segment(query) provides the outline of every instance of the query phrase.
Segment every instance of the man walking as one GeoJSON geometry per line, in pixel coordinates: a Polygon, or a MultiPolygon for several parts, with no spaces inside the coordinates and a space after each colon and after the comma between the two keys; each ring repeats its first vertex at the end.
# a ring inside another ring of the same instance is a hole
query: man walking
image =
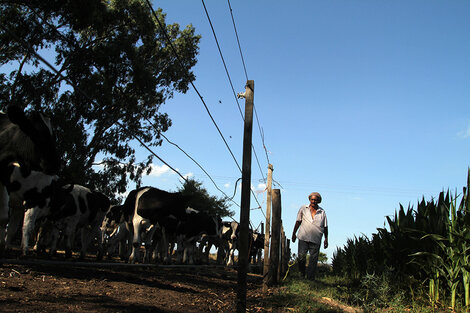
{"type": "Polygon", "coordinates": [[[292,242],[294,243],[297,237],[296,234],[299,229],[298,236],[299,241],[298,246],[298,254],[299,270],[302,276],[310,280],[314,280],[316,272],[317,265],[321,242],[323,234],[325,235],[324,244],[325,250],[328,246],[328,228],[326,214],[324,210],[318,205],[322,200],[321,195],[317,192],[313,192],[309,196],[310,205],[303,205],[298,212],[292,236],[292,242]],[[306,259],[307,252],[311,255],[306,273],[306,259]]]}

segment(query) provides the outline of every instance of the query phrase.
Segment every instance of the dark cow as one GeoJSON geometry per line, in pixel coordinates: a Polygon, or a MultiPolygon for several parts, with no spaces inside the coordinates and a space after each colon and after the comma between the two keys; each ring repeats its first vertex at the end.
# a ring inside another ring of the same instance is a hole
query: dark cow
{"type": "MultiPolygon", "coordinates": [[[[0,163],[2,167],[0,170],[3,174],[7,169],[3,168],[12,162],[17,162],[27,168],[37,171],[42,171],[50,175],[57,174],[60,164],[58,155],[56,149],[55,140],[49,120],[40,113],[33,113],[28,117],[19,107],[11,106],[8,110],[7,114],[0,112],[0,163]]],[[[9,196],[6,189],[6,186],[0,183],[0,255],[2,254],[5,244],[5,230],[8,222],[9,210],[9,196]]]]}
{"type": "Polygon", "coordinates": [[[49,119],[42,114],[37,112],[32,112],[28,117],[18,106],[10,106],[6,114],[0,111],[0,162],[12,161],[17,162],[21,165],[36,171],[42,171],[47,174],[52,175],[57,174],[60,167],[60,160],[56,151],[55,139],[49,119]]]}
{"type": "MultiPolygon", "coordinates": [[[[179,192],[172,193],[151,187],[145,187],[130,193],[124,205],[124,214],[132,224],[133,242],[132,252],[128,261],[133,263],[137,257],[138,249],[141,245],[142,241],[142,233],[147,233],[146,237],[151,240],[159,227],[163,236],[164,247],[168,247],[168,235],[175,235],[179,237],[179,241],[188,244],[203,235],[217,235],[219,230],[217,220],[200,211],[189,208],[189,204],[192,198],[179,192]],[[134,211],[132,215],[127,214],[130,210],[130,206],[133,202],[134,211]],[[142,232],[143,228],[146,232],[142,232]]],[[[147,239],[146,249],[150,245],[147,239]]],[[[150,256],[150,251],[147,251],[146,255],[150,256]]]]}
{"type": "MultiPolygon", "coordinates": [[[[80,258],[84,258],[90,241],[94,238],[98,238],[98,258],[100,259],[103,253],[102,248],[102,237],[100,229],[104,218],[110,207],[110,200],[103,194],[80,185],[73,185],[71,190],[60,209],[54,212],[46,218],[52,222],[52,241],[50,250],[53,255],[57,249],[57,244],[60,234],[64,238],[66,257],[68,258],[72,256],[73,240],[77,233],[81,232],[81,247],[80,258]]],[[[63,188],[70,188],[70,185],[63,188]]]]}
{"type": "Polygon", "coordinates": [[[258,264],[261,260],[261,252],[264,248],[265,235],[260,233],[256,231],[254,231],[252,235],[252,239],[250,245],[249,262],[253,262],[254,264],[258,264]]]}
{"type": "MultiPolygon", "coordinates": [[[[239,223],[235,221],[230,222],[223,222],[223,226],[222,230],[221,241],[219,245],[218,256],[218,261],[223,258],[226,265],[230,266],[234,264],[234,256],[235,250],[239,250],[239,223]]],[[[264,234],[261,234],[256,231],[253,231],[250,227],[249,232],[248,241],[249,248],[248,252],[249,262],[258,263],[260,258],[260,252],[264,247],[264,234]]]]}
{"type": "Polygon", "coordinates": [[[124,205],[115,205],[110,208],[106,214],[101,225],[102,241],[104,248],[104,252],[108,257],[112,256],[118,246],[119,246],[119,255],[122,260],[127,260],[129,256],[127,252],[131,250],[128,246],[130,238],[129,224],[126,221],[124,217],[124,205]]]}
{"type": "MultiPolygon", "coordinates": [[[[189,208],[185,209],[185,218],[178,223],[175,233],[177,237],[177,247],[178,261],[181,263],[187,263],[191,264],[195,263],[196,251],[196,243],[209,237],[217,237],[219,234],[219,224],[218,219],[215,219],[207,213],[189,208]]],[[[197,255],[197,261],[201,262],[201,255],[197,255]]]]}

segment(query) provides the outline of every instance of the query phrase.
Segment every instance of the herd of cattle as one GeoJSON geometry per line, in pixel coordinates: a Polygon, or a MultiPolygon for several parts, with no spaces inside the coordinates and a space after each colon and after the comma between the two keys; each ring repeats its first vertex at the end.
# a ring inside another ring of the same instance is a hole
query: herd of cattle
{"type": "MultiPolygon", "coordinates": [[[[80,247],[80,258],[84,257],[92,243],[96,250],[98,259],[118,253],[120,257],[130,263],[141,262],[171,262],[175,254],[177,263],[207,263],[212,246],[217,249],[217,262],[233,265],[238,238],[238,222],[223,222],[219,217],[211,216],[204,211],[189,207],[191,197],[178,192],[168,192],[152,187],[144,187],[131,191],[122,205],[111,206],[109,198],[101,193],[79,185],[64,182],[57,175],[60,159],[56,150],[54,137],[49,120],[40,113],[25,114],[23,110],[17,107],[9,107],[6,113],[0,112],[0,257],[7,255],[21,224],[21,252],[24,257],[29,253],[30,247],[37,253],[49,250],[49,254],[56,254],[59,244],[63,244],[66,258],[70,258],[75,248],[80,247]],[[174,254],[175,244],[177,248],[174,254]]],[[[258,262],[264,245],[264,236],[255,231],[250,231],[250,260],[254,263],[258,262]]]]}

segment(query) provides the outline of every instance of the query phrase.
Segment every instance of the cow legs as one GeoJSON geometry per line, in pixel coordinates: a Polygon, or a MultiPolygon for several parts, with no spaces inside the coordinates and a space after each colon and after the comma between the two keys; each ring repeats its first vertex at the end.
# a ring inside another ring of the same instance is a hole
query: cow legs
{"type": "MultiPolygon", "coordinates": [[[[13,206],[10,209],[10,215],[8,223],[8,225],[5,238],[5,248],[7,251],[10,247],[11,243],[15,236],[19,227],[20,226],[24,215],[24,211],[23,207],[19,207],[13,206]]],[[[10,203],[11,205],[11,200],[10,203]]]]}
{"type": "Polygon", "coordinates": [[[133,233],[132,246],[132,250],[131,254],[129,258],[129,263],[134,264],[137,257],[138,258],[139,256],[139,251],[141,244],[141,230],[140,230],[143,219],[137,216],[135,216],[133,220],[133,233]]]}
{"type": "Polygon", "coordinates": [[[153,250],[155,248],[152,243],[152,240],[154,236],[154,234],[156,230],[156,226],[155,225],[151,225],[146,229],[145,238],[146,238],[145,243],[145,250],[144,263],[149,263],[150,261],[153,250]]]}
{"type": "Polygon", "coordinates": [[[234,265],[234,257],[235,249],[237,249],[235,243],[229,243],[229,248],[228,257],[227,266],[231,266],[234,265]]]}
{"type": "Polygon", "coordinates": [[[9,203],[9,196],[5,187],[1,184],[0,185],[0,256],[3,256],[5,248],[5,242],[6,228],[8,223],[9,203]]]}
{"type": "MultiPolygon", "coordinates": [[[[88,247],[88,246],[90,243],[94,234],[94,230],[87,227],[83,227],[81,230],[81,247],[79,259],[83,260],[86,256],[86,254],[88,247]]],[[[103,254],[102,253],[100,250],[99,255],[103,254]]]]}
{"type": "Polygon", "coordinates": [[[24,218],[22,232],[22,238],[21,245],[22,255],[25,256],[27,255],[30,241],[30,237],[32,234],[33,229],[38,216],[40,208],[36,207],[28,209],[27,209],[24,215],[24,218]]]}

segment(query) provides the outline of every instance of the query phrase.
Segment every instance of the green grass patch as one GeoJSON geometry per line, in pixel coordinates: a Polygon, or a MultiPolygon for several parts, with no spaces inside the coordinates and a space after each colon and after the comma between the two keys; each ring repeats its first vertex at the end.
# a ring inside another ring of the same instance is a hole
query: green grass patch
{"type": "Polygon", "coordinates": [[[367,275],[362,281],[353,281],[343,277],[334,276],[326,267],[319,268],[316,281],[311,281],[301,278],[296,266],[292,266],[284,280],[280,281],[280,287],[274,290],[266,299],[265,307],[273,311],[302,313],[307,312],[389,312],[393,313],[404,312],[428,313],[435,312],[447,312],[448,307],[442,304],[433,310],[424,290],[420,291],[415,290],[413,298],[409,296],[410,292],[401,288],[390,276],[367,275]]]}

